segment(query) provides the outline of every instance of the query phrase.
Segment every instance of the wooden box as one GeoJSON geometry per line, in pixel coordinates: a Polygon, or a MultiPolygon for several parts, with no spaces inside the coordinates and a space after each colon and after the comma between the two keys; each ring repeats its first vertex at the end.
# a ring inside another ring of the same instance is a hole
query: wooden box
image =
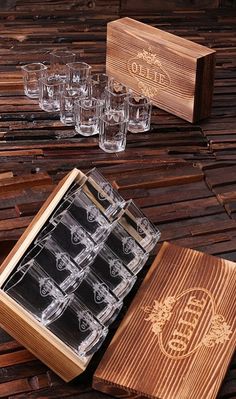
{"type": "Polygon", "coordinates": [[[236,310],[235,306],[236,286],[236,264],[232,262],[221,259],[192,250],[178,247],[165,242],[139,290],[95,373],[93,381],[93,387],[111,395],[124,398],[129,398],[188,399],[211,399],[215,398],[220,385],[235,347],[236,337],[236,310]]]}
{"type": "Polygon", "coordinates": [[[107,49],[106,68],[107,74],[114,77],[135,91],[151,98],[153,104],[190,122],[195,122],[210,115],[213,91],[215,58],[215,51],[203,46],[147,25],[129,18],[122,18],[107,24],[107,49]]]}
{"type": "Polygon", "coordinates": [[[4,283],[32,242],[50,216],[53,211],[73,182],[77,182],[80,184],[84,177],[83,173],[74,168],[59,184],[50,196],[32,222],[21,237],[1,266],[0,285],[0,323],[1,327],[22,344],[37,357],[46,364],[66,381],[70,380],[77,376],[84,371],[90,359],[85,360],[80,358],[77,354],[59,339],[1,289],[4,283]]]}

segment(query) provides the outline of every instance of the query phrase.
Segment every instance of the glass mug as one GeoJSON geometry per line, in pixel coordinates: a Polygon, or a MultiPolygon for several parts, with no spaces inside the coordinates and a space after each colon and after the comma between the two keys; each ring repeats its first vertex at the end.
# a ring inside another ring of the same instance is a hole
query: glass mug
{"type": "Polygon", "coordinates": [[[47,328],[74,351],[81,357],[87,357],[92,355],[102,344],[109,330],[101,324],[91,313],[88,309],[79,299],[73,296],[65,308],[62,314],[55,320],[47,324],[47,328]]]}
{"type": "Polygon", "coordinates": [[[61,248],[52,236],[48,235],[45,240],[41,242],[42,249],[35,258],[40,265],[48,274],[58,285],[64,292],[68,293],[72,293],[76,289],[79,284],[85,273],[85,269],[73,260],[66,251],[61,248]]]}
{"type": "Polygon", "coordinates": [[[124,266],[119,258],[106,246],[100,250],[97,256],[94,260],[90,265],[91,270],[104,282],[112,293],[116,295],[117,298],[122,299],[127,295],[132,288],[136,280],[136,276],[135,276],[124,266]]]}
{"type": "Polygon", "coordinates": [[[66,295],[60,288],[40,266],[34,258],[33,259],[20,263],[19,265],[3,286],[4,291],[24,308],[28,311],[39,321],[44,324],[56,319],[63,311],[67,305],[70,299],[70,296],[66,295]]]}

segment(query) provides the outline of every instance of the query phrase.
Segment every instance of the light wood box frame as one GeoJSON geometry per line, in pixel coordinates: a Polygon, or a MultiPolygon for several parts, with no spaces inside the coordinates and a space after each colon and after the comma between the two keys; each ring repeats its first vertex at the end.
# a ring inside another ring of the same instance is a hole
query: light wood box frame
{"type": "Polygon", "coordinates": [[[71,349],[38,321],[1,289],[4,283],[18,262],[50,216],[53,211],[72,183],[76,181],[81,184],[85,175],[77,169],[73,169],[56,187],[14,247],[1,266],[0,271],[0,326],[44,363],[48,366],[64,380],[69,381],[83,372],[86,368],[89,362],[90,358],[85,360],[81,358],[71,349]]]}

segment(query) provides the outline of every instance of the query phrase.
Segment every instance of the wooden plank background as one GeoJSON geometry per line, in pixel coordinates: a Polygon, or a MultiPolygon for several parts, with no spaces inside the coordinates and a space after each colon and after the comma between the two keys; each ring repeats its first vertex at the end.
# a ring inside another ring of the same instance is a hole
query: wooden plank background
{"type": "MultiPolygon", "coordinates": [[[[177,244],[236,261],[236,40],[236,15],[235,0],[205,0],[189,2],[181,0],[166,2],[161,1],[91,0],[8,0],[0,4],[0,256],[3,260],[60,179],[75,166],[85,171],[96,165],[116,185],[125,198],[134,198],[137,203],[162,231],[162,240],[168,240],[177,244]],[[105,71],[106,23],[122,16],[129,16],[217,50],[216,73],[212,117],[198,124],[193,125],[155,108],[153,112],[150,133],[135,135],[129,134],[126,152],[116,154],[107,154],[98,149],[97,138],[83,138],[79,136],[69,139],[58,139],[58,135],[65,135],[70,129],[60,124],[57,114],[47,114],[38,107],[37,101],[29,99],[23,95],[20,65],[35,61],[48,61],[50,50],[58,48],[69,48],[77,53],[78,57],[92,65],[94,71],[105,71]]],[[[105,399],[105,395],[91,390],[91,375],[124,314],[134,293],[127,298],[120,318],[115,323],[105,345],[95,357],[88,371],[72,383],[66,384],[31,355],[23,347],[2,331],[0,335],[0,397],[12,399],[60,398],[105,399]]],[[[217,399],[236,399],[236,357],[234,357],[217,399]]],[[[136,291],[159,246],[153,253],[148,265],[142,273],[136,286],[136,291]]]]}

